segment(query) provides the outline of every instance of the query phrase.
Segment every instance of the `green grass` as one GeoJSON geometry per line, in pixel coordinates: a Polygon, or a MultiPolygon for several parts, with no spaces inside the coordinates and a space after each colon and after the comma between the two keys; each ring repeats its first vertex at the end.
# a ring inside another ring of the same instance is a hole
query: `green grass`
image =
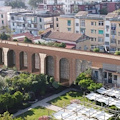
{"type": "Polygon", "coordinates": [[[55,112],[54,111],[41,107],[37,107],[35,108],[30,110],[24,113],[17,117],[20,118],[20,117],[24,120],[24,119],[27,120],[38,120],[39,117],[45,115],[51,115],[55,112]]]}
{"type": "Polygon", "coordinates": [[[83,104],[83,101],[87,102],[91,102],[91,101],[84,97],[83,98],[83,93],[78,92],[74,91],[71,91],[61,96],[50,101],[49,102],[49,103],[57,106],[62,107],[69,105],[71,100],[75,99],[79,99],[83,104]]]}

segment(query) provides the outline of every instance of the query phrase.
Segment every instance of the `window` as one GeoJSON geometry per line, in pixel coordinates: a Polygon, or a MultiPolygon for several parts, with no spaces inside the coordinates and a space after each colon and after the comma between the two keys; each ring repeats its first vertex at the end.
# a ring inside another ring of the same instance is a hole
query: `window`
{"type": "Polygon", "coordinates": [[[109,42],[105,42],[105,45],[109,45],[109,42]]]}
{"type": "Polygon", "coordinates": [[[81,26],[85,27],[85,20],[81,20],[80,23],[81,26]]]}
{"type": "Polygon", "coordinates": [[[13,25],[14,27],[14,22],[13,25]]]}
{"type": "Polygon", "coordinates": [[[68,26],[71,26],[71,20],[68,20],[67,23],[68,26]]]}
{"type": "Polygon", "coordinates": [[[76,33],[79,33],[79,31],[76,31],[76,33]]]}
{"type": "Polygon", "coordinates": [[[109,37],[109,34],[106,34],[106,37],[109,37]]]}
{"type": "Polygon", "coordinates": [[[2,23],[4,26],[4,21],[2,19],[2,23]]]}
{"type": "Polygon", "coordinates": [[[120,36],[120,32],[118,32],[118,36],[120,36]]]}
{"type": "Polygon", "coordinates": [[[98,42],[103,42],[103,38],[102,37],[98,37],[98,42]]]}
{"type": "Polygon", "coordinates": [[[118,44],[120,44],[120,40],[118,40],[118,44]]]}
{"type": "Polygon", "coordinates": [[[107,72],[104,72],[104,78],[107,78],[107,72]]]}
{"type": "Polygon", "coordinates": [[[103,26],[104,24],[104,22],[103,21],[99,21],[99,26],[103,26]]]}
{"type": "Polygon", "coordinates": [[[103,30],[99,30],[98,33],[99,34],[103,35],[104,34],[103,30]]]}
{"type": "Polygon", "coordinates": [[[80,31],[83,35],[85,32],[85,28],[80,28],[80,31]]]}
{"type": "Polygon", "coordinates": [[[41,23],[42,21],[41,17],[40,19],[39,19],[41,23]]]}
{"type": "Polygon", "coordinates": [[[96,34],[96,30],[92,29],[91,28],[91,33],[92,33],[96,34]]]}
{"type": "Polygon", "coordinates": [[[91,41],[95,40],[93,39],[95,38],[91,38],[91,41]]]}
{"type": "Polygon", "coordinates": [[[79,23],[76,23],[76,26],[79,26],[79,23]]]}
{"type": "Polygon", "coordinates": [[[11,20],[14,20],[14,17],[12,15],[11,20]]]}
{"type": "Polygon", "coordinates": [[[71,31],[71,28],[68,28],[68,31],[71,31]]]}
{"type": "Polygon", "coordinates": [[[92,27],[94,24],[94,22],[91,22],[92,27]]]}
{"type": "Polygon", "coordinates": [[[116,30],[111,30],[111,35],[116,35],[116,30]]]}
{"type": "Polygon", "coordinates": [[[40,29],[42,29],[42,25],[40,25],[40,29]]]}
{"type": "Polygon", "coordinates": [[[58,21],[58,18],[56,18],[56,21],[58,21]]]}
{"type": "Polygon", "coordinates": [[[58,23],[57,22],[56,27],[59,27],[58,23]]]}
{"type": "Polygon", "coordinates": [[[1,18],[3,18],[3,14],[1,14],[1,18]]]}
{"type": "Polygon", "coordinates": [[[116,43],[116,39],[112,38],[111,41],[111,43],[116,43]]]}
{"type": "Polygon", "coordinates": [[[117,75],[114,75],[114,80],[117,80],[117,75]]]}
{"type": "Polygon", "coordinates": [[[94,76],[97,80],[98,78],[98,71],[95,71],[94,76]]]}

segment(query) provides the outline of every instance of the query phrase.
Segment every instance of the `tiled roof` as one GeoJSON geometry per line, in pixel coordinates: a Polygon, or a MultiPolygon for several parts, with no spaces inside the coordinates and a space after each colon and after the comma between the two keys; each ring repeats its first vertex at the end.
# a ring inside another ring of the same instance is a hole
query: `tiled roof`
{"type": "Polygon", "coordinates": [[[70,33],[56,32],[50,32],[52,33],[48,35],[50,36],[46,37],[48,38],[60,40],[72,41],[73,42],[77,41],[82,35],[83,34],[74,33],[70,33]]]}
{"type": "Polygon", "coordinates": [[[12,35],[12,39],[17,39],[17,40],[22,42],[22,40],[23,42],[25,37],[26,37],[32,40],[35,40],[40,39],[40,36],[34,36],[28,32],[24,33],[18,34],[15,35],[12,35]]]}

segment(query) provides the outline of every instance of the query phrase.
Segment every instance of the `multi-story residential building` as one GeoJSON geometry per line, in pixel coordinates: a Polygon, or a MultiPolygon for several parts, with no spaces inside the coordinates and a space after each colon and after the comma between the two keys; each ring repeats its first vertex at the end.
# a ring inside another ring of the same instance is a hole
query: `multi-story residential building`
{"type": "Polygon", "coordinates": [[[91,39],[90,43],[91,45],[91,49],[95,48],[93,47],[98,47],[102,50],[106,49],[106,47],[110,49],[110,51],[120,50],[120,30],[119,32],[120,26],[120,17],[118,13],[110,13],[107,15],[89,14],[85,11],[82,11],[76,14],[68,15],[61,15],[59,18],[59,31],[62,32],[73,33],[77,33],[84,34],[90,37],[91,39]]]}
{"type": "Polygon", "coordinates": [[[4,26],[8,26],[8,18],[9,20],[8,15],[11,10],[11,7],[7,6],[3,6],[3,8],[1,5],[0,10],[0,28],[4,26]]]}
{"type": "Polygon", "coordinates": [[[47,12],[42,13],[41,11],[41,13],[37,12],[34,13],[33,11],[25,11],[23,12],[16,12],[10,13],[10,27],[12,31],[13,29],[14,33],[14,34],[25,33],[25,32],[29,32],[34,35],[38,35],[39,33],[39,31],[43,31],[49,28],[53,28],[53,19],[57,17],[58,16],[59,16],[58,14],[54,14],[47,12]]]}
{"type": "Polygon", "coordinates": [[[63,10],[65,14],[67,14],[71,13],[71,6],[70,8],[71,4],[75,4],[73,3],[77,4],[81,4],[84,3],[80,0],[43,0],[43,3],[40,3],[38,7],[42,9],[47,9],[51,11],[53,11],[57,9],[59,10],[63,10]]]}

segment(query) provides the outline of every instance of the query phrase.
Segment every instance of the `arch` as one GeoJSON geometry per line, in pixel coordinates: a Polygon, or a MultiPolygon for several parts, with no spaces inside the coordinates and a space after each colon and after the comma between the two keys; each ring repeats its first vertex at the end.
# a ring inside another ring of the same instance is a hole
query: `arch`
{"type": "Polygon", "coordinates": [[[39,72],[40,70],[40,59],[39,54],[35,53],[32,55],[32,72],[39,72]]]}
{"type": "Polygon", "coordinates": [[[29,68],[28,67],[28,62],[27,53],[23,51],[21,52],[20,53],[20,70],[25,69],[29,68]]]}
{"type": "Polygon", "coordinates": [[[0,48],[0,65],[3,65],[4,63],[4,53],[2,48],[0,48]]]}
{"type": "Polygon", "coordinates": [[[46,59],[46,74],[50,76],[54,76],[54,60],[53,56],[47,56],[46,59]]]}
{"type": "Polygon", "coordinates": [[[14,50],[9,50],[7,54],[8,62],[8,67],[14,67],[16,64],[16,59],[15,61],[16,57],[15,59],[15,54],[14,50]]]}
{"type": "Polygon", "coordinates": [[[82,67],[81,69],[82,65],[82,61],[78,59],[76,59],[75,64],[75,68],[76,72],[75,70],[76,75],[76,79],[82,71],[82,67]]]}
{"type": "Polygon", "coordinates": [[[60,82],[63,82],[67,80],[68,81],[69,80],[70,72],[69,60],[65,58],[61,58],[63,59],[60,59],[60,82]]]}
{"type": "Polygon", "coordinates": [[[82,64],[81,68],[82,72],[86,71],[89,67],[90,68],[92,63],[90,61],[82,60],[82,64]]]}

